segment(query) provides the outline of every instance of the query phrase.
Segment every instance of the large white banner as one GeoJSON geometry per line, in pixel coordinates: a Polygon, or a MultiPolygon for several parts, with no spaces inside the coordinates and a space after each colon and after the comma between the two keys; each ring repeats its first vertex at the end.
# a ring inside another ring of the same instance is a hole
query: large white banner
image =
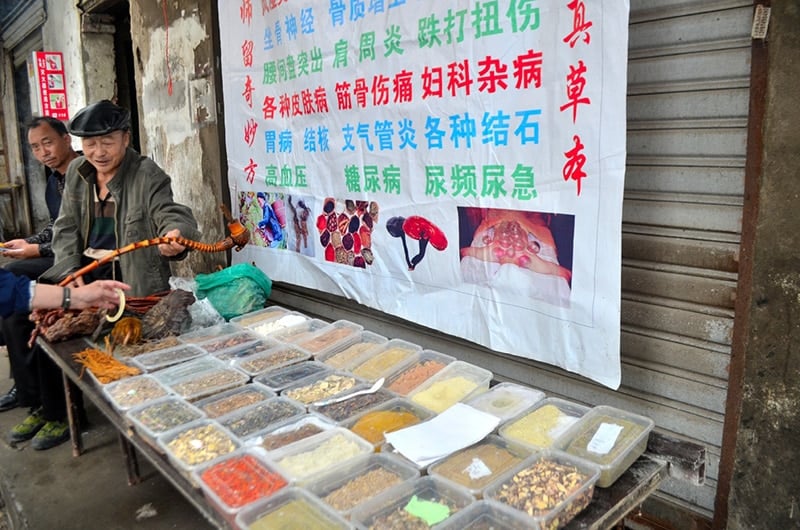
{"type": "Polygon", "coordinates": [[[251,244],[233,260],[257,263],[271,278],[332,293],[495,350],[560,366],[614,388],[619,387],[621,216],[625,155],[628,0],[515,0],[434,2],[429,0],[219,0],[226,138],[232,203],[252,234],[251,244]]]}

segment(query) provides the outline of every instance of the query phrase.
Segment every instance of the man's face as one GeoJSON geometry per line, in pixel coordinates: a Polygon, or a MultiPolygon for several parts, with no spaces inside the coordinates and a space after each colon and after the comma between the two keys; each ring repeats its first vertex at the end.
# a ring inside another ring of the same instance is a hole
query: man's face
{"type": "Polygon", "coordinates": [[[96,169],[98,173],[107,176],[113,176],[123,161],[129,142],[130,137],[128,131],[114,131],[108,134],[94,137],[82,138],[82,147],[85,157],[96,169]]]}
{"type": "Polygon", "coordinates": [[[32,128],[28,131],[28,140],[35,158],[44,165],[52,169],[57,169],[63,172],[71,159],[73,153],[70,142],[70,137],[68,134],[60,135],[47,123],[42,123],[36,127],[32,128]]]}

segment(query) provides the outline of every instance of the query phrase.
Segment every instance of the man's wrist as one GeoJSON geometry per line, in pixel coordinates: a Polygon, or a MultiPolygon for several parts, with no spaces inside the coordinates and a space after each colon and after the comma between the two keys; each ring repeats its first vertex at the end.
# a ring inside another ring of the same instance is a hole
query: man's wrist
{"type": "Polygon", "coordinates": [[[71,291],[69,287],[63,287],[62,302],[62,306],[61,304],[62,309],[66,310],[70,310],[71,300],[71,291]]]}

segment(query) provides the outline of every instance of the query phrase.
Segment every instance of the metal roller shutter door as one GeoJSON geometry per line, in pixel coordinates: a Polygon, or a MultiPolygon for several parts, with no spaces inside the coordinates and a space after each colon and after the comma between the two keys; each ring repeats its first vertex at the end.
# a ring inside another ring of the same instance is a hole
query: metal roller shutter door
{"type": "Polygon", "coordinates": [[[277,284],[272,299],[324,317],[354,319],[376,332],[415,341],[493,370],[498,379],[520,381],[552,394],[592,404],[605,403],[652,417],[660,430],[708,446],[707,480],[700,487],[668,479],[658,494],[707,517],[712,514],[716,489],[732,335],[742,214],[749,89],[752,4],[744,1],[631,0],[628,84],[628,155],[623,216],[622,325],[622,386],[615,392],[554,367],[495,353],[412,325],[399,325],[395,319],[339,298],[277,284]]]}

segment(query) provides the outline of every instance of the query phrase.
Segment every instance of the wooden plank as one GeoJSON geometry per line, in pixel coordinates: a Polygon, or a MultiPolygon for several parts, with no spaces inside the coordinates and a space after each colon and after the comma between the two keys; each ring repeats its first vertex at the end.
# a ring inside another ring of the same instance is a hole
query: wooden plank
{"type": "Polygon", "coordinates": [[[647,451],[654,454],[654,457],[667,463],[669,476],[678,479],[688,481],[697,486],[704,484],[706,468],[707,452],[704,446],[694,443],[675,439],[658,432],[652,432],[648,441],[647,451]]]}

